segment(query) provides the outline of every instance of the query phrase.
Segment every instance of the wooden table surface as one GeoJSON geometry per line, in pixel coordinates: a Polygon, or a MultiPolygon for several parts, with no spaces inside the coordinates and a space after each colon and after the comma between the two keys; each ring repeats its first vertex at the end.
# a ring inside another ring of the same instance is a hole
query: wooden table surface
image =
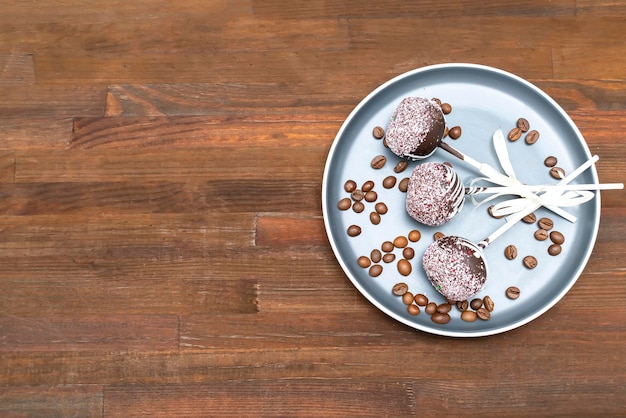
{"type": "Polygon", "coordinates": [[[187,1],[4,1],[0,10],[0,416],[429,416],[614,416],[626,414],[626,267],[626,199],[623,191],[603,192],[600,230],[593,254],[578,282],[553,309],[521,328],[485,338],[446,338],[411,329],[379,311],[360,294],[340,268],[326,237],[321,208],[321,185],[325,161],[338,129],[352,109],[374,88],[399,74],[434,63],[465,62],[494,66],[526,78],[547,92],[569,113],[600,160],[597,167],[601,182],[624,182],[626,175],[626,48],[626,2],[605,0],[372,2],[288,0],[187,1]]]}

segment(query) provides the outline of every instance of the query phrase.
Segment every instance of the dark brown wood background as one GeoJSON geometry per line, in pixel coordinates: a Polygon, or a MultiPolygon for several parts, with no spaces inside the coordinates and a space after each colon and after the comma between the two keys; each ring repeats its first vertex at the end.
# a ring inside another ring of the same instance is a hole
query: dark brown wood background
{"type": "Polygon", "coordinates": [[[598,170],[602,182],[624,182],[626,175],[626,2],[602,0],[367,1],[255,0],[215,1],[34,1],[0,0],[0,416],[393,416],[449,414],[456,416],[618,416],[626,411],[625,192],[603,192],[602,221],[594,254],[576,285],[556,307],[526,326],[497,336],[474,339],[442,338],[410,329],[385,316],[362,297],[343,274],[326,240],[321,211],[321,182],[326,156],[343,119],[368,92],[394,76],[425,65],[449,62],[471,62],[499,67],[532,81],[558,101],[577,123],[593,152],[601,157],[598,170]]]}

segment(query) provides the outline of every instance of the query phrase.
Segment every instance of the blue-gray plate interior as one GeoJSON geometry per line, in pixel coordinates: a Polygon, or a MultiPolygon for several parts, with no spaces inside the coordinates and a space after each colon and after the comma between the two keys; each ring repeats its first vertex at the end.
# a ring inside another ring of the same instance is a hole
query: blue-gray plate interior
{"type": "MultiPolygon", "coordinates": [[[[493,133],[500,128],[506,136],[520,117],[525,117],[540,134],[539,140],[532,145],[525,144],[524,138],[506,144],[516,176],[525,184],[555,184],[543,159],[555,155],[559,166],[569,173],[592,157],[583,137],[571,119],[555,101],[534,85],[517,76],[495,68],[472,64],[442,64],[417,69],[393,78],[376,89],[358,104],[341,126],[328,154],[322,185],[322,207],[326,231],[338,262],[355,287],[375,306],[393,318],[415,329],[444,336],[469,337],[492,335],[510,330],[532,321],[556,304],[576,282],[590,257],[597,234],[600,219],[600,197],[597,191],[592,201],[565,209],[578,219],[573,223],[543,208],[535,212],[537,218],[548,217],[554,221],[554,229],[563,233],[565,240],[561,254],[552,257],[547,251],[550,241],[538,241],[533,237],[538,225],[520,222],[485,249],[489,272],[487,283],[477,297],[490,296],[496,304],[490,319],[464,322],[456,308],[452,309],[450,323],[436,325],[423,310],[418,316],[410,315],[400,297],[392,295],[394,283],[405,282],[413,294],[422,293],[438,304],[446,300],[435,290],[427,279],[421,263],[422,254],[436,232],[464,237],[476,242],[482,240],[506,221],[488,216],[487,208],[491,203],[476,206],[468,197],[461,212],[449,222],[439,227],[428,227],[412,219],[405,211],[405,194],[396,187],[388,190],[381,185],[385,177],[393,175],[399,180],[409,176],[413,168],[424,161],[450,162],[466,184],[480,175],[475,169],[440,148],[426,160],[411,162],[404,172],[396,174],[393,169],[400,159],[385,148],[382,141],[374,138],[372,132],[375,126],[386,127],[391,114],[402,98],[409,96],[436,97],[452,105],[452,112],[446,116],[447,127],[460,126],[463,134],[456,140],[445,138],[445,142],[478,161],[489,164],[501,171],[492,142],[493,133]],[[384,272],[378,277],[372,277],[356,263],[359,256],[368,255],[384,241],[407,235],[414,228],[421,232],[421,240],[409,243],[416,253],[411,261],[412,273],[405,277],[398,272],[395,262],[403,256],[400,249],[394,250],[397,260],[391,263],[380,262],[384,272]],[[336,203],[349,195],[342,186],[348,180],[354,180],[359,187],[366,181],[373,180],[379,201],[389,206],[378,225],[370,223],[369,216],[376,202],[366,202],[363,213],[339,210],[336,203]],[[509,260],[504,257],[504,247],[513,243],[518,249],[517,259],[509,260]],[[376,155],[384,155],[388,161],[381,169],[372,169],[371,162],[376,155]],[[525,255],[534,255],[539,262],[531,271],[521,262],[525,255]],[[507,299],[505,292],[509,286],[516,286],[521,290],[518,300],[507,299]],[[346,231],[351,224],[362,227],[361,235],[350,237],[346,231]]],[[[597,172],[592,166],[571,183],[598,183],[597,172]]]]}

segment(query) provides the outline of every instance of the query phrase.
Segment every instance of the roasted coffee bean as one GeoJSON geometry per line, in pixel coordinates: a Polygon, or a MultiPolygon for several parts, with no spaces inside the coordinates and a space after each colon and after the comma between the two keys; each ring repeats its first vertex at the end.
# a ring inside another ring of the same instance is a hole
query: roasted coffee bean
{"type": "Polygon", "coordinates": [[[461,319],[466,322],[475,322],[478,317],[475,311],[467,310],[466,310],[461,313],[461,319]]]}
{"type": "Polygon", "coordinates": [[[370,267],[368,272],[371,277],[377,277],[382,273],[383,269],[383,267],[379,264],[375,264],[370,267]]]}
{"type": "Polygon", "coordinates": [[[548,249],[548,251],[549,255],[554,256],[558,255],[561,253],[562,249],[561,245],[557,244],[551,244],[548,249]]]}
{"type": "Polygon", "coordinates": [[[401,275],[405,276],[409,276],[411,274],[412,268],[412,267],[409,261],[403,258],[398,261],[397,266],[398,271],[401,275]]]}
{"type": "Polygon", "coordinates": [[[382,139],[384,137],[385,133],[385,132],[383,128],[379,126],[375,126],[373,130],[373,134],[374,138],[378,139],[382,139]]]}
{"type": "Polygon", "coordinates": [[[491,216],[496,219],[499,219],[503,218],[503,215],[497,215],[499,216],[494,215],[493,211],[494,207],[494,205],[492,205],[488,207],[488,212],[490,215],[491,216]]]}
{"type": "Polygon", "coordinates": [[[387,253],[383,255],[382,260],[385,263],[390,263],[394,261],[396,257],[396,255],[392,253],[387,253]]]}
{"type": "Polygon", "coordinates": [[[490,318],[490,313],[487,309],[483,307],[484,308],[479,308],[476,312],[477,315],[479,319],[484,320],[489,320],[490,318]]]}
{"type": "Polygon", "coordinates": [[[395,185],[397,180],[395,176],[389,176],[385,178],[382,183],[384,188],[389,189],[393,188],[395,185]]]}
{"type": "Polygon", "coordinates": [[[403,248],[407,246],[408,244],[408,239],[404,236],[399,236],[394,239],[393,243],[396,248],[403,248]]]}
{"type": "Polygon", "coordinates": [[[544,217],[538,220],[538,225],[540,228],[545,230],[548,231],[552,229],[554,225],[553,221],[549,218],[544,217]]]}
{"type": "Polygon", "coordinates": [[[443,138],[444,136],[444,138],[448,136],[449,132],[449,130],[448,126],[446,126],[444,132],[443,138]]]}
{"type": "Polygon", "coordinates": [[[365,194],[361,189],[355,189],[351,192],[351,196],[354,201],[360,201],[364,198],[365,194]]]}
{"type": "Polygon", "coordinates": [[[408,286],[407,284],[403,282],[399,282],[394,285],[392,289],[392,293],[397,296],[401,296],[405,294],[408,290],[408,286]]]}
{"type": "Polygon", "coordinates": [[[520,289],[514,286],[512,286],[507,288],[505,293],[508,298],[513,300],[519,298],[520,294],[520,289]]]}
{"type": "Polygon", "coordinates": [[[530,126],[530,125],[527,119],[523,118],[519,118],[516,123],[516,125],[522,132],[526,132],[529,130],[530,126]]]}
{"type": "Polygon", "coordinates": [[[414,296],[409,290],[402,295],[402,301],[407,305],[412,304],[413,302],[414,296]]]}
{"type": "Polygon", "coordinates": [[[385,165],[386,161],[386,157],[382,155],[377,155],[379,156],[374,157],[371,162],[371,167],[375,169],[379,169],[383,167],[385,165]]]}
{"type": "Polygon", "coordinates": [[[358,236],[361,232],[361,228],[357,225],[350,225],[347,230],[347,234],[352,237],[358,236]]]}
{"type": "Polygon", "coordinates": [[[451,318],[449,314],[436,312],[431,316],[431,320],[435,323],[440,324],[447,324],[450,320],[451,318]]]}
{"type": "Polygon", "coordinates": [[[535,143],[536,143],[540,136],[539,132],[536,130],[531,130],[526,134],[525,141],[527,144],[531,145],[535,143]]]}
{"type": "Polygon", "coordinates": [[[359,266],[363,268],[366,268],[370,266],[371,264],[371,260],[366,256],[360,256],[357,261],[359,266]]]}
{"type": "Polygon", "coordinates": [[[469,306],[469,304],[467,300],[463,300],[465,301],[458,301],[456,302],[456,306],[459,311],[463,312],[467,310],[469,306]]]}
{"type": "Polygon", "coordinates": [[[450,312],[452,308],[451,304],[447,303],[443,303],[439,305],[438,305],[436,309],[437,312],[442,313],[446,313],[450,312]]]}
{"type": "Polygon", "coordinates": [[[429,302],[425,307],[425,312],[430,315],[434,314],[436,312],[437,306],[438,305],[433,302],[429,302]]]}
{"type": "Polygon", "coordinates": [[[404,258],[408,260],[410,260],[414,258],[415,252],[413,248],[407,246],[407,247],[404,248],[402,253],[404,258]]]}
{"type": "Polygon", "coordinates": [[[565,170],[559,167],[555,166],[550,169],[550,176],[552,176],[554,178],[559,180],[564,178],[565,176],[565,170]]]}
{"type": "Polygon", "coordinates": [[[375,211],[381,215],[383,215],[387,213],[388,211],[388,209],[385,203],[383,202],[377,202],[375,206],[375,211]]]}
{"type": "Polygon", "coordinates": [[[452,109],[451,105],[448,103],[442,103],[441,105],[441,109],[443,113],[447,115],[447,114],[451,113],[452,109]]]}
{"type": "Polygon", "coordinates": [[[523,262],[524,266],[530,269],[534,269],[538,264],[538,263],[537,259],[533,256],[526,256],[525,258],[524,256],[523,262]]]}
{"type": "Polygon", "coordinates": [[[415,316],[419,314],[420,313],[420,309],[417,305],[413,304],[411,304],[407,306],[407,310],[409,314],[415,316]]]}
{"type": "Polygon", "coordinates": [[[429,303],[428,299],[425,295],[420,293],[415,295],[414,298],[415,303],[420,306],[425,306],[429,303]]]}
{"type": "Polygon", "coordinates": [[[473,310],[477,310],[482,307],[483,303],[483,300],[480,298],[475,298],[470,301],[470,306],[473,310]]]}
{"type": "Polygon", "coordinates": [[[485,308],[490,312],[492,312],[494,309],[495,305],[494,301],[489,297],[491,296],[485,296],[483,299],[483,303],[485,308]]]}
{"type": "Polygon", "coordinates": [[[421,236],[421,235],[420,231],[417,230],[413,230],[409,232],[408,237],[411,242],[416,242],[420,240],[421,236]]]}
{"type": "Polygon", "coordinates": [[[408,166],[408,162],[406,160],[402,160],[398,162],[394,168],[394,172],[396,173],[400,173],[404,171],[405,171],[408,166]]]}
{"type": "Polygon", "coordinates": [[[409,180],[409,178],[403,178],[399,183],[398,187],[401,192],[406,192],[408,188],[409,180]]]}
{"type": "Polygon", "coordinates": [[[549,156],[544,160],[544,164],[545,166],[550,168],[555,166],[556,165],[558,161],[556,157],[552,156],[549,156]]]}
{"type": "Polygon", "coordinates": [[[435,97],[431,99],[432,101],[436,103],[440,106],[442,105],[442,103],[440,99],[435,97]]]}
{"type": "Polygon", "coordinates": [[[511,244],[506,247],[505,246],[504,253],[505,257],[509,260],[512,260],[516,258],[517,256],[517,249],[515,245],[511,244]]]}
{"type": "Polygon", "coordinates": [[[373,225],[377,225],[380,224],[381,220],[381,217],[379,213],[374,211],[375,212],[371,212],[369,216],[370,220],[370,221],[373,225]]]}
{"type": "Polygon", "coordinates": [[[386,241],[382,243],[381,247],[382,251],[388,253],[392,251],[393,251],[394,247],[393,243],[390,241],[386,241]]]}
{"type": "Polygon", "coordinates": [[[349,193],[353,192],[357,187],[357,186],[356,182],[352,180],[349,180],[345,182],[344,186],[344,190],[349,193]]]}
{"type": "Polygon", "coordinates": [[[386,138],[386,137],[382,139],[383,146],[386,148],[389,148],[386,138]]]}
{"type": "Polygon", "coordinates": [[[461,136],[462,132],[461,127],[459,126],[454,126],[449,130],[448,135],[451,139],[457,139],[461,136]]]}
{"type": "Polygon", "coordinates": [[[444,237],[446,235],[439,231],[438,231],[434,233],[433,237],[434,241],[436,241],[444,237]]]}
{"type": "Polygon", "coordinates": [[[368,180],[362,185],[361,189],[363,192],[367,192],[373,189],[375,185],[374,181],[368,180]]]}
{"type": "Polygon", "coordinates": [[[514,127],[516,128],[511,129],[508,134],[507,136],[509,140],[513,142],[516,141],[521,138],[522,132],[522,130],[518,127],[514,127]]]}
{"type": "Polygon", "coordinates": [[[371,190],[367,192],[366,192],[364,197],[367,202],[373,202],[377,200],[378,196],[376,192],[372,190],[371,190]]]}
{"type": "Polygon", "coordinates": [[[338,203],[337,206],[339,210],[345,210],[349,209],[352,205],[352,203],[351,199],[346,197],[346,198],[341,199],[338,203]]]}
{"type": "Polygon", "coordinates": [[[546,240],[548,237],[548,233],[546,230],[542,229],[539,229],[535,231],[534,236],[536,240],[542,241],[546,240]]]}
{"type": "Polygon", "coordinates": [[[362,213],[365,208],[364,204],[360,201],[356,201],[352,206],[353,211],[356,213],[362,213]]]}
{"type": "Polygon", "coordinates": [[[534,213],[530,213],[532,214],[527,215],[521,220],[525,223],[531,224],[536,222],[536,216],[534,213]]]}
{"type": "Polygon", "coordinates": [[[370,260],[371,258],[372,262],[377,263],[381,261],[382,259],[382,253],[377,249],[373,249],[370,254],[370,260]]]}
{"type": "Polygon", "coordinates": [[[563,244],[565,240],[563,235],[561,232],[557,231],[554,231],[550,232],[550,238],[552,242],[559,245],[563,244]]]}

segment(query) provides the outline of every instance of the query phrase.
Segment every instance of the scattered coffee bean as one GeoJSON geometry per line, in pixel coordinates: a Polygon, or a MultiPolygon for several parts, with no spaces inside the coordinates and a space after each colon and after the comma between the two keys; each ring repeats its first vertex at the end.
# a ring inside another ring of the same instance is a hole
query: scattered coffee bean
{"type": "Polygon", "coordinates": [[[466,322],[475,322],[478,317],[476,313],[476,312],[470,310],[466,310],[461,313],[461,319],[466,322]]]}
{"type": "Polygon", "coordinates": [[[438,231],[434,233],[433,238],[435,242],[446,235],[439,231],[438,231]]]}
{"type": "Polygon", "coordinates": [[[357,185],[355,181],[351,180],[347,180],[344,185],[344,190],[349,193],[353,192],[357,187],[357,185]]]}
{"type": "Polygon", "coordinates": [[[448,313],[450,312],[452,308],[451,304],[447,303],[443,303],[439,305],[438,305],[436,309],[437,312],[442,313],[448,313]]]}
{"type": "Polygon", "coordinates": [[[414,299],[414,296],[409,290],[402,295],[402,299],[403,303],[407,305],[412,304],[414,299]]]}
{"type": "Polygon", "coordinates": [[[556,165],[558,161],[556,157],[552,156],[549,156],[544,160],[544,164],[545,166],[550,168],[555,166],[556,165]]]}
{"type": "Polygon", "coordinates": [[[360,256],[357,261],[359,266],[363,268],[366,268],[370,266],[371,264],[371,260],[366,256],[360,256]]]}
{"type": "Polygon", "coordinates": [[[370,260],[371,258],[372,262],[377,263],[381,261],[382,259],[382,253],[377,249],[373,249],[370,254],[370,260]]]}
{"type": "Polygon", "coordinates": [[[516,123],[516,125],[522,132],[526,132],[529,130],[530,126],[530,125],[527,119],[523,118],[519,118],[516,123]]]}
{"type": "Polygon", "coordinates": [[[536,215],[533,213],[532,213],[522,218],[522,221],[525,223],[531,224],[536,222],[536,215]]]}
{"type": "Polygon", "coordinates": [[[476,312],[478,318],[485,321],[490,319],[490,313],[487,309],[483,307],[484,308],[479,308],[476,312]]]}
{"type": "Polygon", "coordinates": [[[417,230],[413,230],[409,232],[408,237],[411,242],[416,242],[420,240],[421,236],[421,235],[420,231],[417,230]]]}
{"type": "Polygon", "coordinates": [[[408,239],[404,236],[399,236],[394,239],[393,243],[396,248],[403,248],[407,246],[408,244],[408,239]]]}
{"type": "Polygon", "coordinates": [[[370,222],[374,225],[379,225],[381,221],[381,217],[379,213],[374,211],[375,212],[371,212],[369,216],[370,220],[370,222]]]}
{"type": "Polygon", "coordinates": [[[448,136],[449,132],[449,130],[448,126],[446,126],[444,132],[443,138],[444,136],[444,138],[448,136]]]}
{"type": "Polygon", "coordinates": [[[517,249],[515,245],[511,244],[506,247],[505,246],[504,252],[505,258],[509,259],[507,260],[512,260],[516,258],[517,256],[517,249]]]}
{"type": "Polygon", "coordinates": [[[531,145],[535,143],[536,143],[540,136],[539,132],[536,130],[531,130],[526,134],[525,141],[527,144],[531,145]]]}
{"type": "Polygon", "coordinates": [[[442,103],[441,105],[441,109],[443,113],[447,115],[447,114],[451,113],[452,109],[451,105],[448,103],[442,103]]]}
{"type": "Polygon", "coordinates": [[[363,192],[367,192],[372,190],[373,189],[375,185],[374,181],[368,180],[362,185],[361,189],[363,192]]]}
{"type": "Polygon", "coordinates": [[[382,139],[383,146],[386,148],[389,148],[386,138],[386,137],[382,139]]]}
{"type": "Polygon", "coordinates": [[[554,225],[553,221],[549,218],[544,217],[538,220],[538,225],[540,228],[545,230],[548,231],[552,229],[554,225]]]}
{"type": "Polygon", "coordinates": [[[364,197],[367,202],[373,202],[377,200],[378,196],[376,192],[372,190],[366,192],[364,197]]]}
{"type": "Polygon", "coordinates": [[[341,199],[338,203],[337,206],[339,210],[345,210],[349,209],[352,205],[352,203],[351,199],[346,197],[346,198],[341,199]]]}
{"type": "Polygon", "coordinates": [[[519,298],[520,294],[520,289],[514,286],[512,286],[507,288],[505,293],[508,298],[511,299],[515,300],[515,299],[519,298]]]}
{"type": "Polygon", "coordinates": [[[409,276],[411,274],[412,268],[412,267],[409,261],[403,258],[398,261],[397,266],[398,271],[401,275],[405,276],[409,276]]]}
{"type": "Polygon", "coordinates": [[[375,126],[373,130],[373,134],[374,138],[378,139],[382,139],[384,137],[385,133],[385,132],[383,128],[379,126],[375,126]]]}
{"type": "Polygon", "coordinates": [[[414,258],[415,252],[413,248],[407,246],[407,247],[404,248],[402,253],[404,258],[408,260],[410,260],[414,258]]]}
{"type": "Polygon", "coordinates": [[[451,318],[449,314],[436,312],[431,316],[431,320],[435,323],[440,324],[447,324],[450,320],[451,318]]]}
{"type": "Polygon", "coordinates": [[[379,169],[383,167],[385,165],[386,161],[386,157],[382,155],[377,155],[379,156],[374,157],[371,162],[371,167],[375,169],[379,169]]]}
{"type": "Polygon", "coordinates": [[[406,160],[402,160],[398,162],[394,168],[394,172],[396,173],[400,173],[404,171],[408,167],[408,163],[406,160]]]}
{"type": "Polygon", "coordinates": [[[400,296],[404,295],[408,290],[408,286],[407,284],[403,282],[399,282],[394,285],[392,289],[392,293],[395,295],[400,296]]]}
{"type": "Polygon", "coordinates": [[[483,300],[480,298],[475,298],[470,301],[470,306],[473,310],[477,310],[482,307],[483,303],[483,300]]]}
{"type": "Polygon", "coordinates": [[[562,168],[554,166],[550,170],[550,176],[552,176],[554,178],[559,180],[564,178],[565,176],[565,172],[562,168]]]}
{"type": "Polygon", "coordinates": [[[389,253],[393,251],[394,247],[393,243],[390,241],[386,241],[382,243],[381,248],[383,252],[389,253]]]}
{"type": "Polygon", "coordinates": [[[539,229],[535,231],[534,235],[535,239],[539,240],[540,241],[545,241],[548,237],[548,232],[544,229],[539,229]]]}
{"type": "Polygon", "coordinates": [[[393,188],[395,185],[397,180],[395,176],[389,176],[385,178],[382,183],[384,188],[389,189],[393,188]]]}
{"type": "Polygon", "coordinates": [[[438,305],[433,302],[429,302],[425,307],[425,312],[430,315],[432,315],[436,312],[437,306],[438,305]]]}
{"type": "Polygon", "coordinates": [[[388,209],[385,203],[383,202],[377,202],[375,206],[375,211],[381,215],[383,215],[387,213],[388,211],[388,209]]]}
{"type": "Polygon", "coordinates": [[[401,192],[406,192],[408,188],[409,180],[409,178],[403,178],[399,183],[398,187],[401,192]]]}
{"type": "Polygon", "coordinates": [[[383,269],[383,267],[379,264],[375,264],[370,267],[368,272],[371,277],[377,277],[382,273],[383,269]]]}
{"type": "Polygon", "coordinates": [[[490,312],[491,312],[494,310],[495,304],[491,298],[489,297],[491,296],[485,296],[483,299],[483,303],[485,308],[490,312]]]}
{"type": "Polygon", "coordinates": [[[361,189],[355,189],[351,192],[351,196],[354,201],[360,201],[364,198],[365,194],[361,189]]]}
{"type": "Polygon", "coordinates": [[[350,225],[347,230],[347,234],[352,237],[358,236],[361,232],[361,228],[357,225],[350,225]]]}
{"type": "Polygon", "coordinates": [[[394,261],[396,257],[396,255],[392,253],[387,253],[383,255],[382,260],[385,263],[390,263],[394,261]]]}
{"type": "Polygon", "coordinates": [[[440,106],[442,105],[442,103],[440,99],[435,97],[434,96],[431,100],[436,103],[440,106]]]}
{"type": "Polygon", "coordinates": [[[456,302],[456,306],[459,311],[463,312],[467,310],[469,306],[469,302],[466,300],[462,301],[458,301],[456,302]]]}
{"type": "Polygon", "coordinates": [[[522,131],[519,127],[515,127],[509,132],[507,136],[510,141],[512,142],[516,141],[521,138],[522,132],[522,131]]]}
{"type": "Polygon", "coordinates": [[[494,215],[493,211],[494,207],[494,205],[490,205],[488,208],[488,212],[490,215],[491,216],[496,219],[499,219],[503,218],[503,215],[499,215],[499,216],[494,215]]]}
{"type": "Polygon", "coordinates": [[[356,213],[362,213],[365,208],[364,204],[360,201],[356,201],[352,206],[353,211],[356,213]]]}
{"type": "Polygon", "coordinates": [[[420,313],[420,309],[417,305],[413,304],[411,304],[407,306],[407,310],[409,314],[415,316],[419,314],[420,313]]]}
{"type": "Polygon", "coordinates": [[[550,233],[550,238],[553,243],[560,245],[564,243],[565,239],[562,233],[558,231],[553,231],[551,232],[550,233]]]}
{"type": "Polygon", "coordinates": [[[461,127],[459,126],[455,126],[450,129],[448,134],[451,139],[457,139],[461,136],[462,132],[461,127]]]}
{"type": "Polygon", "coordinates": [[[523,260],[523,265],[528,268],[530,269],[534,269],[538,264],[538,263],[537,259],[533,256],[525,256],[523,260]]]}
{"type": "Polygon", "coordinates": [[[425,306],[429,303],[428,299],[425,295],[420,293],[415,295],[414,298],[415,303],[420,306],[425,306]]]}
{"type": "Polygon", "coordinates": [[[548,249],[548,251],[549,255],[554,256],[558,255],[561,253],[562,249],[561,245],[557,244],[551,244],[548,249]]]}

